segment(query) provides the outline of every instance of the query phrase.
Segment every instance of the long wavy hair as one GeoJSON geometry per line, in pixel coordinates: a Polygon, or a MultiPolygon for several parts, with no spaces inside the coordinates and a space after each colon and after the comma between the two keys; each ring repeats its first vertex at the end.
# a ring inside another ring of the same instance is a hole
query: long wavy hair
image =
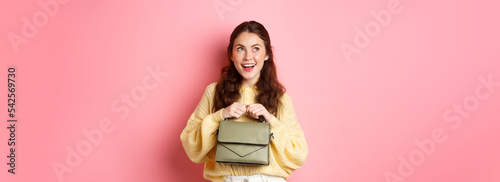
{"type": "Polygon", "coordinates": [[[256,33],[264,42],[267,56],[269,57],[267,61],[264,61],[263,67],[260,73],[259,79],[256,85],[258,90],[258,94],[255,99],[255,102],[263,105],[269,112],[275,116],[277,115],[278,109],[281,105],[280,98],[286,91],[283,85],[279,81],[277,77],[276,68],[269,34],[263,25],[255,21],[246,21],[237,26],[232,32],[227,50],[227,56],[229,63],[229,65],[222,68],[220,77],[215,90],[214,103],[214,112],[218,110],[226,107],[239,100],[241,96],[239,90],[239,89],[242,84],[242,77],[235,67],[234,63],[231,59],[234,41],[242,32],[256,33]]]}

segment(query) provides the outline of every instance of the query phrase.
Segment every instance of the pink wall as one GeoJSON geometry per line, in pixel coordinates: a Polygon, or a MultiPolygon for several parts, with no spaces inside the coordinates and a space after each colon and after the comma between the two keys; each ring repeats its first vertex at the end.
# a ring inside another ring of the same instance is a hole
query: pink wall
{"type": "Polygon", "coordinates": [[[203,165],[191,163],[180,144],[179,135],[199,100],[206,85],[217,80],[220,68],[225,64],[224,55],[230,32],[240,22],[253,19],[262,22],[270,32],[275,49],[280,78],[293,98],[298,119],[305,133],[310,152],[304,166],[293,173],[290,182],[307,181],[362,182],[416,181],[435,182],[442,181],[465,182],[473,181],[492,182],[500,181],[500,112],[500,67],[498,49],[500,26],[498,4],[492,1],[412,1],[408,0],[299,2],[283,1],[216,0],[202,1],[99,1],[26,0],[22,1],[3,1],[0,6],[1,39],[0,50],[2,84],[0,151],[1,156],[8,156],[7,103],[7,66],[16,66],[16,112],[18,121],[16,125],[16,175],[8,174],[7,157],[1,157],[0,181],[59,181],[53,164],[64,170],[60,181],[77,182],[100,181],[202,181],[203,165]],[[76,150],[82,157],[71,157],[76,150]],[[89,131],[93,139],[85,137],[89,131]]]}

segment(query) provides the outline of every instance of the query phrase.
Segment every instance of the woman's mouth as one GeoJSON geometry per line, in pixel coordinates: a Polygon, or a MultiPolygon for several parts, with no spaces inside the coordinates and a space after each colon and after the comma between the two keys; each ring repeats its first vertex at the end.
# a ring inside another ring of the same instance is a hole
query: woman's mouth
{"type": "Polygon", "coordinates": [[[255,66],[257,64],[243,64],[242,66],[245,71],[247,72],[251,72],[255,66]]]}

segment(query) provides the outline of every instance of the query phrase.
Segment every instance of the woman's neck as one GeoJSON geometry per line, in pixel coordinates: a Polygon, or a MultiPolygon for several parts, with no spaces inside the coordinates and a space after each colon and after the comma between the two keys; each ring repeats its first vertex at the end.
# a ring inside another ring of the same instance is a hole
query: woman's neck
{"type": "Polygon", "coordinates": [[[255,86],[258,80],[258,79],[254,80],[243,80],[242,83],[243,86],[251,87],[255,86]]]}

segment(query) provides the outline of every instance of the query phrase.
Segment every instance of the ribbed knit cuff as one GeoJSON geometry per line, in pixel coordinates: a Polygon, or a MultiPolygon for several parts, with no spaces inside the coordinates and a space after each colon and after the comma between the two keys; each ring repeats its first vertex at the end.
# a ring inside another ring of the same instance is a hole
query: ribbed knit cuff
{"type": "Polygon", "coordinates": [[[288,136],[286,134],[287,130],[286,132],[287,127],[284,123],[280,121],[274,116],[273,117],[270,121],[269,121],[271,129],[271,132],[275,138],[271,140],[274,144],[275,139],[281,142],[285,142],[288,140],[288,136]]]}
{"type": "Polygon", "coordinates": [[[280,121],[274,116],[271,117],[273,118],[269,121],[271,129],[273,130],[274,129],[281,129],[281,130],[286,128],[286,125],[280,121]]]}
{"type": "Polygon", "coordinates": [[[209,115],[203,120],[201,124],[202,126],[202,134],[205,136],[213,134],[218,129],[220,121],[224,120],[224,118],[222,116],[222,109],[221,109],[217,111],[216,112],[209,115]]]}

